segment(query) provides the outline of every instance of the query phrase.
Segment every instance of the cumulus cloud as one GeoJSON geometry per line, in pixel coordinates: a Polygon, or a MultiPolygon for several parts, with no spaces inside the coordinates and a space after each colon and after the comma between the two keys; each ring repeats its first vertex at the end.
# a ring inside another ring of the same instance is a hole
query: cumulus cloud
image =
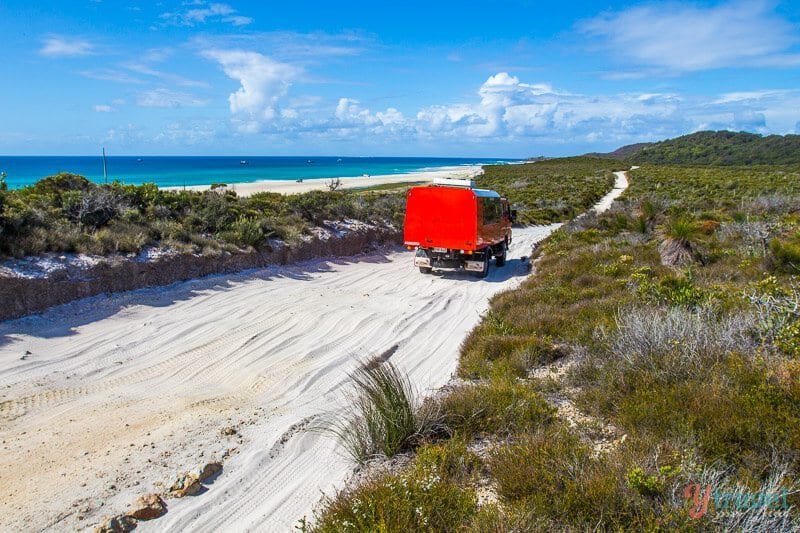
{"type": "Polygon", "coordinates": [[[293,81],[302,73],[302,69],[291,64],[279,62],[257,52],[238,50],[210,49],[203,52],[203,56],[218,63],[228,77],[241,83],[239,89],[228,96],[231,114],[247,117],[251,121],[271,120],[280,115],[279,100],[286,95],[293,81]]]}
{"type": "Polygon", "coordinates": [[[113,109],[110,105],[104,104],[98,104],[93,107],[94,111],[100,113],[107,113],[113,111],[113,109]]]}
{"type": "Polygon", "coordinates": [[[207,56],[218,60],[228,75],[241,82],[241,88],[229,97],[233,123],[241,134],[278,134],[315,141],[349,140],[369,144],[402,143],[407,146],[416,143],[493,146],[574,145],[593,149],[610,148],[633,142],[662,139],[702,129],[727,129],[755,131],[763,133],[790,133],[800,119],[800,90],[767,90],[722,94],[710,97],[691,96],[667,92],[649,93],[582,94],[565,91],[543,82],[528,83],[504,71],[488,77],[475,91],[473,99],[423,107],[408,115],[393,107],[374,111],[356,98],[342,97],[333,102],[314,97],[292,97],[287,94],[290,83],[298,71],[257,54],[241,52],[214,53],[207,56]]]}
{"type": "Polygon", "coordinates": [[[190,94],[172,91],[164,88],[160,88],[142,92],[137,96],[136,101],[137,105],[141,107],[162,108],[199,107],[205,106],[208,102],[195,96],[190,94]]]}
{"type": "Polygon", "coordinates": [[[621,11],[606,13],[578,24],[578,30],[599,40],[600,46],[616,56],[644,66],[649,66],[673,72],[683,72],[726,67],[757,66],[800,66],[800,54],[790,53],[791,47],[799,42],[796,26],[773,12],[773,2],[739,0],[710,6],[697,6],[680,3],[651,4],[634,7],[621,11]]]}
{"type": "Polygon", "coordinates": [[[596,137],[604,132],[621,134],[640,127],[643,123],[672,125],[681,120],[677,113],[679,102],[675,96],[667,94],[633,95],[624,94],[604,96],[573,94],[556,90],[547,83],[524,83],[504,71],[488,78],[478,90],[479,102],[434,106],[420,110],[417,115],[417,128],[430,136],[464,137],[473,139],[569,137],[596,137]]]}
{"type": "Polygon", "coordinates": [[[43,45],[38,52],[45,57],[76,57],[89,55],[93,53],[94,49],[94,45],[86,40],[54,35],[43,39],[43,45]]]}

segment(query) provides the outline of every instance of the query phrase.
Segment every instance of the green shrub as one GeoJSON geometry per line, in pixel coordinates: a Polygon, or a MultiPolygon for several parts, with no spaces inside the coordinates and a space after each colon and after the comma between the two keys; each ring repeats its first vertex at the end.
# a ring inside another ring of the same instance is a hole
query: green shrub
{"type": "Polygon", "coordinates": [[[453,434],[468,436],[481,433],[508,434],[515,432],[532,430],[549,424],[553,419],[555,411],[540,394],[525,384],[502,378],[483,384],[463,385],[450,390],[440,401],[440,412],[444,423],[453,434]]]}
{"type": "Polygon", "coordinates": [[[263,221],[255,218],[241,217],[232,223],[227,231],[221,233],[223,240],[243,246],[249,246],[257,248],[264,244],[266,237],[263,227],[263,221]]]}
{"type": "Polygon", "coordinates": [[[62,193],[70,191],[80,191],[85,192],[95,187],[94,184],[82,176],[69,173],[59,173],[61,174],[46,177],[40,180],[30,187],[31,193],[48,196],[60,197],[62,193]]]}
{"type": "Polygon", "coordinates": [[[647,496],[654,496],[662,493],[664,489],[664,482],[658,475],[647,475],[641,467],[635,467],[628,470],[625,477],[627,485],[641,494],[647,496]]]}
{"type": "Polygon", "coordinates": [[[783,327],[778,333],[775,344],[782,352],[791,357],[800,358],[800,321],[794,321],[783,327]]]}
{"type": "Polygon", "coordinates": [[[514,443],[496,448],[491,455],[489,466],[497,485],[497,491],[502,500],[512,507],[526,510],[529,515],[546,519],[560,529],[568,525],[574,528],[598,528],[610,530],[636,529],[657,523],[649,502],[626,486],[622,468],[614,463],[594,458],[589,448],[581,442],[577,436],[564,428],[554,427],[553,429],[522,435],[514,443]]]}
{"type": "Polygon", "coordinates": [[[648,266],[637,270],[630,276],[630,280],[635,288],[636,293],[643,302],[658,305],[681,306],[695,308],[707,302],[712,296],[711,292],[697,286],[692,271],[688,269],[683,276],[668,275],[656,277],[648,266]]]}
{"type": "Polygon", "coordinates": [[[791,242],[785,241],[776,238],[769,242],[769,250],[773,261],[772,265],[774,270],[797,273],[795,272],[800,272],[800,245],[791,242]]]}
{"type": "Polygon", "coordinates": [[[311,531],[336,533],[347,532],[392,532],[455,531],[465,528],[477,512],[477,497],[474,489],[465,488],[441,476],[437,469],[430,470],[424,467],[412,467],[409,471],[396,475],[387,475],[360,485],[355,488],[338,494],[335,498],[327,500],[311,531]]]}
{"type": "Polygon", "coordinates": [[[441,477],[442,479],[464,485],[473,481],[478,477],[482,468],[481,460],[477,455],[467,449],[466,441],[459,438],[455,438],[421,446],[417,451],[414,463],[414,469],[420,473],[431,472],[441,477]]]}

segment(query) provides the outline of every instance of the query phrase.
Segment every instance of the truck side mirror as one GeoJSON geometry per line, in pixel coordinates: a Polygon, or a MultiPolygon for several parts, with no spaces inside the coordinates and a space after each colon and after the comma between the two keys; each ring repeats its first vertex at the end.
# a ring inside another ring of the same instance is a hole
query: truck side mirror
{"type": "Polygon", "coordinates": [[[517,216],[517,210],[513,209],[511,211],[510,209],[510,214],[509,218],[512,223],[516,222],[517,216]]]}

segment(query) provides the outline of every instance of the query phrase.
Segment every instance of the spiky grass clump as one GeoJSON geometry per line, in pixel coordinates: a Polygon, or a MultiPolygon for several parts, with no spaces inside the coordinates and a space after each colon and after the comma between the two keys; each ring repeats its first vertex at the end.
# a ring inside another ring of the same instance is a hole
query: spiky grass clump
{"type": "Polygon", "coordinates": [[[335,424],[333,430],[341,440],[350,456],[360,465],[371,458],[382,456],[390,457],[413,449],[427,437],[434,434],[437,426],[436,417],[428,404],[417,406],[410,381],[389,362],[374,359],[362,363],[352,375],[355,391],[351,398],[350,413],[345,421],[335,424]]]}
{"type": "Polygon", "coordinates": [[[701,233],[698,224],[694,221],[687,218],[673,218],[668,220],[661,226],[660,231],[662,242],[659,248],[663,264],[667,266],[684,266],[690,264],[694,261],[695,249],[696,240],[701,233]]]}

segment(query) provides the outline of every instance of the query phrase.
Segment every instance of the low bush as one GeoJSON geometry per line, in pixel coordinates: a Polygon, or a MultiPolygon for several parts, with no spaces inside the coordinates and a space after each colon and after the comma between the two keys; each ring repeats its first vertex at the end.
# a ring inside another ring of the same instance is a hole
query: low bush
{"type": "Polygon", "coordinates": [[[793,242],[777,238],[773,238],[770,242],[769,246],[770,258],[771,260],[769,264],[773,271],[796,273],[800,272],[800,244],[793,242]]]}
{"type": "Polygon", "coordinates": [[[555,411],[539,393],[524,384],[508,378],[499,378],[488,383],[463,385],[450,390],[440,401],[439,408],[443,422],[452,434],[467,436],[484,433],[506,435],[521,431],[530,431],[549,424],[553,420],[555,411]]]}
{"type": "Polygon", "coordinates": [[[551,429],[522,435],[509,445],[499,447],[492,452],[489,465],[493,477],[496,481],[498,494],[504,502],[521,513],[547,520],[551,528],[600,528],[610,530],[649,529],[658,524],[649,500],[626,484],[625,473],[621,465],[596,459],[589,448],[573,433],[560,426],[551,429]]]}
{"type": "Polygon", "coordinates": [[[697,374],[703,369],[711,367],[731,353],[755,354],[758,347],[755,318],[752,314],[741,313],[729,316],[719,316],[715,309],[701,308],[695,311],[679,307],[665,308],[638,307],[619,310],[616,319],[616,326],[611,333],[603,334],[603,339],[609,350],[598,357],[611,365],[615,360],[620,362],[614,365],[615,371],[647,374],[665,382],[682,380],[697,374]]]}
{"type": "Polygon", "coordinates": [[[80,252],[98,254],[137,252],[142,246],[161,243],[178,249],[197,248],[208,250],[241,247],[266,248],[268,236],[296,243],[315,225],[325,221],[351,218],[385,227],[401,227],[405,198],[401,192],[315,192],[290,196],[271,193],[259,193],[249,197],[238,197],[234,191],[221,187],[202,192],[160,190],[153,183],[136,186],[119,183],[97,185],[73,173],[46,177],[30,187],[3,192],[0,207],[0,256],[37,255],[46,252],[80,252]],[[126,233],[118,237],[113,234],[120,228],[126,233]],[[129,226],[138,226],[139,230],[133,232],[129,226]]]}
{"type": "Polygon", "coordinates": [[[345,491],[326,501],[323,509],[316,518],[315,525],[307,529],[316,532],[433,531],[454,531],[466,528],[478,513],[476,490],[462,484],[470,477],[475,459],[471,459],[463,446],[457,450],[448,450],[448,445],[423,447],[411,467],[402,473],[383,475],[345,491]]]}

